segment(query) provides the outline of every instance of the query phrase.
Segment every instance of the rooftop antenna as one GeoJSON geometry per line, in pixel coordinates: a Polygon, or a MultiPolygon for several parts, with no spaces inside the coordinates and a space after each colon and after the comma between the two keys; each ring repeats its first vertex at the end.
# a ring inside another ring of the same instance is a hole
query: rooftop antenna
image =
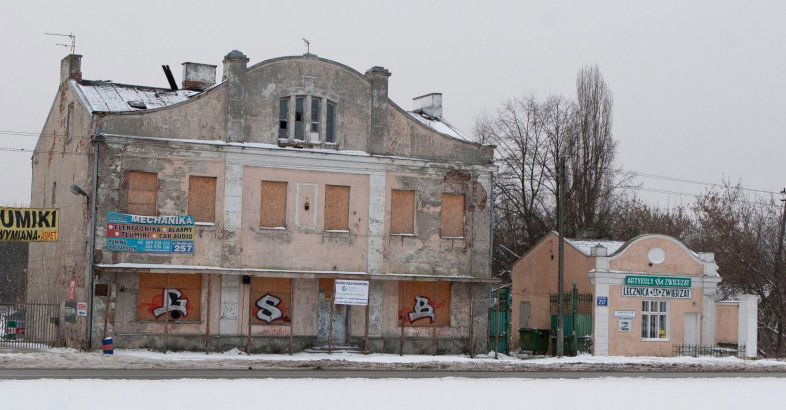
{"type": "Polygon", "coordinates": [[[302,38],[302,39],[305,44],[307,49],[307,53],[305,54],[310,54],[310,41],[304,38],[302,38]]]}
{"type": "Polygon", "coordinates": [[[57,43],[56,45],[70,48],[70,54],[75,54],[75,42],[76,36],[72,33],[67,34],[55,33],[47,33],[49,32],[43,34],[53,36],[67,37],[70,38],[70,44],[64,43],[57,43]]]}

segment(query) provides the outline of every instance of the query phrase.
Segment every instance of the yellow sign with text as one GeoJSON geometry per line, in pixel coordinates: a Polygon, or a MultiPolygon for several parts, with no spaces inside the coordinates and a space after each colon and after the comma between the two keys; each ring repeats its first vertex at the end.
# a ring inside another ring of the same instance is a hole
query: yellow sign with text
{"type": "Polygon", "coordinates": [[[42,242],[53,241],[57,241],[58,237],[59,219],[59,209],[53,208],[10,208],[0,207],[0,241],[42,242]]]}

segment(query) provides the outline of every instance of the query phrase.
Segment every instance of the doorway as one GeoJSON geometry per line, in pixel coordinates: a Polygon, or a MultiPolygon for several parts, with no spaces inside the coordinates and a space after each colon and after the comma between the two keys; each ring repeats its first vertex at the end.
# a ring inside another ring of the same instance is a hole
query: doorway
{"type": "Polygon", "coordinates": [[[699,334],[700,324],[700,317],[699,313],[685,313],[684,333],[684,337],[683,344],[688,345],[698,346],[700,342],[699,334]]]}
{"type": "Polygon", "coordinates": [[[347,346],[348,312],[348,305],[334,305],[334,279],[319,279],[318,319],[317,336],[316,346],[319,347],[331,345],[333,347],[343,347],[347,346]]]}

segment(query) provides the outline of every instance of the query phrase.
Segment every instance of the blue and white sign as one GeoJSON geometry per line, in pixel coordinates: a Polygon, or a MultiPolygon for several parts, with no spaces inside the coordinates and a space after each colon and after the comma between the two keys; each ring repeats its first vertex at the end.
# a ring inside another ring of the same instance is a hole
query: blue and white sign
{"type": "Polygon", "coordinates": [[[596,298],[596,302],[597,306],[608,306],[608,297],[604,296],[599,296],[597,297],[596,298]]]}
{"type": "Polygon", "coordinates": [[[194,225],[195,221],[193,216],[144,216],[127,214],[115,212],[108,212],[106,235],[106,250],[114,252],[165,253],[194,254],[194,225]]]}

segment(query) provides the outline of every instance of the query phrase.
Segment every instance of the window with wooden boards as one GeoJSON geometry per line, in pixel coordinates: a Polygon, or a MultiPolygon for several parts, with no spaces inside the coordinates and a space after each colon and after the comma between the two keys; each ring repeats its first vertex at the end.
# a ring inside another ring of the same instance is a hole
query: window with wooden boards
{"type": "Polygon", "coordinates": [[[404,325],[408,327],[445,327],[450,326],[451,320],[450,306],[451,302],[451,282],[445,281],[400,281],[399,286],[399,324],[403,318],[404,325]]]}
{"type": "Polygon", "coordinates": [[[138,171],[129,171],[126,176],[127,200],[127,212],[130,214],[150,216],[157,216],[157,207],[156,203],[157,197],[157,173],[138,171]]]}
{"type": "Polygon", "coordinates": [[[331,231],[349,231],[349,211],[350,187],[346,186],[326,185],[325,190],[325,204],[324,229],[331,231]]]}
{"type": "Polygon", "coordinates": [[[260,227],[267,228],[286,228],[287,182],[277,181],[262,181],[261,186],[260,224],[260,227]]]}
{"type": "Polygon", "coordinates": [[[196,222],[212,223],[215,222],[215,205],[216,185],[217,177],[192,176],[189,176],[188,201],[188,215],[194,216],[196,222]]]}
{"type": "Polygon", "coordinates": [[[177,274],[139,273],[136,320],[165,321],[198,321],[202,319],[200,315],[202,278],[200,274],[177,274]]]}
{"type": "Polygon", "coordinates": [[[415,204],[415,191],[391,190],[391,196],[390,219],[390,234],[414,234],[415,204]]]}
{"type": "Polygon", "coordinates": [[[442,195],[442,203],[440,215],[441,219],[441,237],[446,238],[459,238],[464,236],[464,214],[465,198],[463,194],[449,194],[447,193],[442,195]]]}
{"type": "Polygon", "coordinates": [[[252,277],[251,280],[250,297],[251,305],[250,320],[252,324],[271,325],[291,325],[291,292],[292,280],[288,278],[274,278],[252,277]]]}

